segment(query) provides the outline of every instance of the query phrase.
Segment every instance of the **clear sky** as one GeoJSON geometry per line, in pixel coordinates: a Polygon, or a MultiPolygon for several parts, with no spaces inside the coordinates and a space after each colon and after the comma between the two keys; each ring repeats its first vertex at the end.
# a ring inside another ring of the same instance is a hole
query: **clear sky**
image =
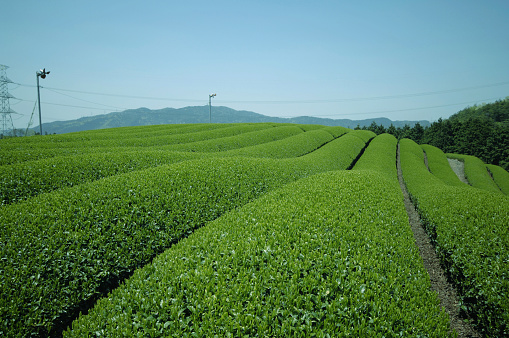
{"type": "MultiPolygon", "coordinates": [[[[446,118],[465,107],[504,98],[509,95],[509,0],[339,1],[260,0],[256,1],[95,1],[29,1],[4,1],[0,14],[0,64],[8,65],[7,75],[15,84],[9,84],[9,92],[18,99],[10,99],[11,108],[21,115],[13,115],[15,128],[26,128],[37,97],[35,72],[43,67],[51,72],[41,83],[41,94],[43,122],[72,119],[126,109],[144,107],[154,109],[208,104],[208,94],[217,93],[212,104],[281,117],[309,116],[357,119],[387,117],[393,120],[436,120],[446,118]]],[[[36,109],[33,126],[38,126],[38,114],[36,109]]]]}

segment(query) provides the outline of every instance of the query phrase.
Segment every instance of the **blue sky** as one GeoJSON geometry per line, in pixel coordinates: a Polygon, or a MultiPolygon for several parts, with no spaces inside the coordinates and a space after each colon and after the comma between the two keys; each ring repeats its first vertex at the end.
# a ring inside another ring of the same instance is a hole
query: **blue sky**
{"type": "MultiPolygon", "coordinates": [[[[9,92],[20,100],[10,99],[11,108],[20,114],[13,116],[15,128],[26,128],[37,98],[35,72],[43,67],[52,72],[41,83],[43,122],[72,119],[126,109],[144,107],[154,109],[208,104],[208,94],[217,93],[212,104],[274,116],[309,116],[357,119],[387,117],[393,120],[435,120],[445,118],[467,106],[509,97],[509,2],[504,0],[462,1],[225,1],[20,1],[7,1],[2,7],[0,26],[0,64],[8,65],[7,75],[15,84],[9,84],[9,92]]],[[[39,125],[36,111],[33,126],[39,125]]]]}

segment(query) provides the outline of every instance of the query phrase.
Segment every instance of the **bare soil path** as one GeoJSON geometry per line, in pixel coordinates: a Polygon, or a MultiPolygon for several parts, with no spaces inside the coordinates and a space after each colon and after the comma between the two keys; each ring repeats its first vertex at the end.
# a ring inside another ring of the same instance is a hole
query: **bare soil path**
{"type": "Polygon", "coordinates": [[[464,172],[464,162],[460,161],[460,160],[448,158],[448,161],[452,169],[456,174],[461,181],[467,184],[469,184],[464,172]]]}
{"type": "Polygon", "coordinates": [[[419,215],[411,201],[407,190],[403,180],[400,162],[400,151],[398,143],[397,156],[397,168],[399,181],[404,197],[405,207],[408,214],[411,228],[414,234],[415,240],[425,267],[430,277],[432,289],[437,293],[442,306],[449,316],[451,324],[451,328],[458,334],[458,337],[481,337],[472,327],[469,323],[465,322],[459,315],[459,303],[456,291],[453,287],[447,280],[446,276],[434,249],[430,241],[428,236],[423,229],[419,215]]]}

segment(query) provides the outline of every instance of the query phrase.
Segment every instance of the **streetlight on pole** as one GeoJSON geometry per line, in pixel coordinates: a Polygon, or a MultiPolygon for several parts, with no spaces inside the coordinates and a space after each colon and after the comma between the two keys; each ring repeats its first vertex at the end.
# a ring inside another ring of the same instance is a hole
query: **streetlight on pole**
{"type": "Polygon", "coordinates": [[[209,97],[209,123],[211,123],[211,98],[216,96],[215,92],[214,94],[210,94],[209,97]]]}
{"type": "Polygon", "coordinates": [[[41,114],[40,95],[39,82],[39,78],[40,76],[43,80],[46,76],[46,75],[50,73],[50,71],[46,71],[45,68],[44,69],[36,72],[37,83],[38,99],[39,120],[40,124],[40,134],[42,137],[42,121],[41,114]]]}

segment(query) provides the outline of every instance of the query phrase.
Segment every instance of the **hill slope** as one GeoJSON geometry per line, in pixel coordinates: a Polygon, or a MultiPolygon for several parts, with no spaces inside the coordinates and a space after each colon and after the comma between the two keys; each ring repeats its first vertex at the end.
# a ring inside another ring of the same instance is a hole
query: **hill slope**
{"type": "MultiPolygon", "coordinates": [[[[134,336],[141,333],[158,337],[169,332],[208,332],[216,328],[234,336],[261,334],[285,336],[295,331],[340,336],[356,331],[361,336],[447,336],[449,323],[430,288],[430,280],[416,248],[406,212],[396,166],[398,159],[406,186],[432,240],[436,241],[440,260],[456,286],[461,306],[487,336],[508,336],[509,254],[506,226],[509,215],[509,197],[477,187],[467,168],[472,162],[464,161],[471,185],[450,185],[442,179],[449,169],[445,154],[427,149],[426,161],[422,146],[403,138],[397,156],[397,138],[368,131],[313,125],[203,123],[118,128],[42,137],[0,139],[0,160],[13,159],[0,165],[0,185],[9,196],[0,199],[0,295],[0,332],[6,336],[134,336]]],[[[492,170],[494,180],[509,174],[492,170]]]]}
{"type": "Polygon", "coordinates": [[[509,97],[505,98],[505,99],[496,101],[496,102],[487,104],[475,105],[471,107],[468,107],[451,116],[449,119],[452,121],[459,121],[464,122],[472,118],[481,118],[490,120],[497,123],[501,123],[509,127],[509,97]]]}

